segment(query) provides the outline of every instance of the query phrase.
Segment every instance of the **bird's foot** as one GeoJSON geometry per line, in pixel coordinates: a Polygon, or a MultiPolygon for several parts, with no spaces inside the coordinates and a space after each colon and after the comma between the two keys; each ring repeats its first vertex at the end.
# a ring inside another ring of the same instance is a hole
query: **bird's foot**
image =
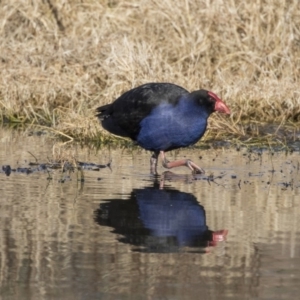
{"type": "Polygon", "coordinates": [[[204,174],[205,172],[202,168],[197,165],[192,161],[190,159],[186,159],[169,162],[167,159],[164,159],[163,162],[163,167],[170,169],[176,167],[182,166],[186,166],[191,170],[193,174],[204,174]]]}
{"type": "Polygon", "coordinates": [[[197,165],[192,161],[189,159],[186,160],[186,165],[191,169],[193,174],[203,174],[205,173],[204,169],[203,169],[197,165]]]}
{"type": "Polygon", "coordinates": [[[204,174],[205,172],[202,168],[195,164],[192,160],[188,159],[185,159],[173,161],[172,162],[168,161],[165,155],[164,151],[160,151],[160,155],[162,160],[162,164],[164,168],[170,169],[176,167],[183,166],[187,166],[193,173],[194,174],[204,174]]]}

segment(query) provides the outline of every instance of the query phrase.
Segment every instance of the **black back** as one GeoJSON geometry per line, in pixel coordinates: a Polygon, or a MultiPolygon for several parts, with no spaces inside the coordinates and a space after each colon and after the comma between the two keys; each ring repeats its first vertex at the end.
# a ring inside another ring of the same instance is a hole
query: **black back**
{"type": "Polygon", "coordinates": [[[134,140],[135,140],[140,130],[140,123],[146,116],[150,114],[151,110],[163,102],[170,103],[176,105],[179,99],[182,95],[189,94],[189,92],[183,88],[177,85],[169,83],[148,83],[128,91],[123,94],[111,104],[105,105],[97,108],[97,116],[102,123],[102,125],[107,131],[120,136],[129,137],[134,140]]]}

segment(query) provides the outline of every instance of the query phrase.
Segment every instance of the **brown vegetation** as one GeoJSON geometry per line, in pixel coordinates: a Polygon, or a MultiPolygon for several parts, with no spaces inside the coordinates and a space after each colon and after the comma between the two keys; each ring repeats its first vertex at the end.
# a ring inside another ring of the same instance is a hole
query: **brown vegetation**
{"type": "Polygon", "coordinates": [[[300,1],[264,0],[247,1],[235,0],[164,1],[150,0],[110,0],[64,1],[60,0],[34,1],[11,1],[5,0],[0,3],[1,36],[0,51],[0,116],[3,121],[33,123],[48,127],[53,131],[80,139],[97,139],[103,137],[100,125],[94,116],[94,110],[97,106],[110,102],[126,90],[147,82],[160,81],[176,83],[190,90],[201,88],[209,89],[220,95],[231,108],[233,114],[229,120],[215,115],[212,119],[211,128],[220,128],[212,132],[220,134],[227,132],[240,136],[246,135],[241,123],[252,121],[276,122],[283,124],[287,121],[298,121],[300,113],[299,97],[300,59],[300,1]]]}

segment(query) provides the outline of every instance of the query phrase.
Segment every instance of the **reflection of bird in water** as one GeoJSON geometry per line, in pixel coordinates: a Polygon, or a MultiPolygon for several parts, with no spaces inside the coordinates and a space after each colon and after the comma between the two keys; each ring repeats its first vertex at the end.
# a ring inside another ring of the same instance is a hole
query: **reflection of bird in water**
{"type": "Polygon", "coordinates": [[[227,234],[227,230],[212,231],[207,227],[206,222],[205,210],[198,202],[196,198],[191,194],[169,189],[162,190],[154,188],[147,188],[133,190],[128,200],[115,199],[105,203],[101,204],[99,209],[95,213],[95,219],[98,224],[114,228],[113,232],[124,236],[118,240],[140,247],[135,251],[160,252],[171,252],[178,251],[183,247],[191,247],[196,248],[201,252],[207,252],[209,246],[215,246],[218,241],[223,241],[227,234]]]}

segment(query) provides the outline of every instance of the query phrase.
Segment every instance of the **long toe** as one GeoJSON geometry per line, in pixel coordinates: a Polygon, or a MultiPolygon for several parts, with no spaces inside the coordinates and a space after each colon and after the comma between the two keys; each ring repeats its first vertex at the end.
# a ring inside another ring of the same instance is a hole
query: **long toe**
{"type": "Polygon", "coordinates": [[[204,169],[203,169],[197,165],[192,161],[188,159],[186,163],[187,166],[191,169],[194,174],[203,174],[205,173],[204,169]]]}

